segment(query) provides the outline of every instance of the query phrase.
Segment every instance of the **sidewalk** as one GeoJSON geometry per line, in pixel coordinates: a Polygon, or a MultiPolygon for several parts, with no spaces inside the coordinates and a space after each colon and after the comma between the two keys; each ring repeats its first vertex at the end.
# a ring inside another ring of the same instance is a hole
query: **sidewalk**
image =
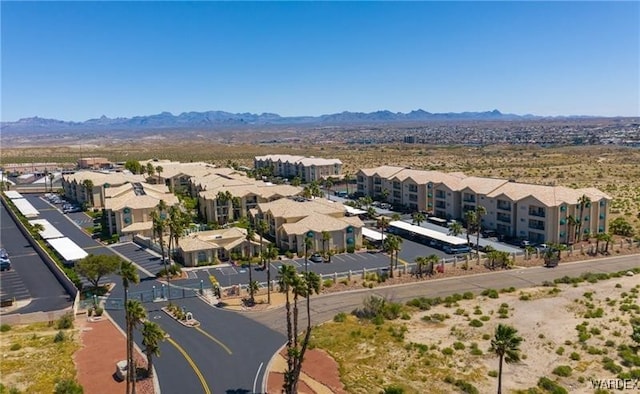
{"type": "MultiPolygon", "coordinates": [[[[90,320],[81,315],[75,320],[80,332],[80,340],[82,348],[75,353],[74,358],[77,369],[77,376],[79,383],[84,387],[84,393],[99,394],[125,393],[126,382],[118,382],[114,377],[117,362],[126,359],[126,340],[123,334],[107,316],[103,316],[100,320],[90,320]]],[[[152,379],[145,379],[137,382],[136,391],[140,394],[155,394],[154,385],[152,379]]],[[[137,365],[142,366],[146,365],[146,359],[136,350],[137,365]]]]}

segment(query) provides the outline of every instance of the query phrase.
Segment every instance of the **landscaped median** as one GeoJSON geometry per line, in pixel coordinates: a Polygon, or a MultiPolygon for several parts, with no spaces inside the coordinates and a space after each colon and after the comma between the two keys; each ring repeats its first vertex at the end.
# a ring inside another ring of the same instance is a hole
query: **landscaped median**
{"type": "Polygon", "coordinates": [[[190,327],[196,327],[200,326],[200,322],[194,319],[192,313],[185,310],[177,305],[174,304],[170,304],[162,308],[162,310],[174,319],[185,326],[190,327]]]}

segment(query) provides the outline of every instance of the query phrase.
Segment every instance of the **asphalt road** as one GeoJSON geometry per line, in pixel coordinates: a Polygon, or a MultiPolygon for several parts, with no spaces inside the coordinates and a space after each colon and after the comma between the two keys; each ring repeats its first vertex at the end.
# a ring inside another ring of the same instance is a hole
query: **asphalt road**
{"type": "MultiPolygon", "coordinates": [[[[580,262],[561,264],[554,268],[535,267],[535,268],[500,271],[477,275],[430,280],[410,284],[358,290],[318,296],[312,298],[311,306],[315,325],[330,320],[339,312],[350,312],[361,305],[364,298],[372,294],[376,294],[397,302],[404,302],[417,297],[430,297],[443,296],[470,291],[476,294],[487,288],[501,289],[510,287],[523,288],[541,285],[544,281],[548,281],[565,276],[575,277],[585,272],[616,272],[633,268],[640,267],[640,255],[629,255],[580,262]]],[[[281,308],[267,311],[254,313],[250,315],[256,321],[284,334],[285,332],[285,322],[282,318],[284,313],[281,308]]],[[[306,318],[302,318],[300,324],[306,324],[306,318]]]]}
{"type": "Polygon", "coordinates": [[[45,263],[29,243],[4,207],[0,205],[0,218],[1,224],[0,243],[8,252],[12,265],[12,270],[0,272],[0,293],[2,298],[15,296],[17,300],[23,300],[32,299],[29,304],[10,313],[27,313],[41,311],[52,311],[66,308],[72,305],[70,297],[45,263]]]}

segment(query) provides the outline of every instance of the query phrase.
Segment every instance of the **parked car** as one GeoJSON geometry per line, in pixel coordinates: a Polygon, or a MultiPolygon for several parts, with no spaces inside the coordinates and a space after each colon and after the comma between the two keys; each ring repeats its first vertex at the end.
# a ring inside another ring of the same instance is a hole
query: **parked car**
{"type": "Polygon", "coordinates": [[[315,253],[308,259],[311,261],[317,263],[323,263],[324,261],[324,259],[321,254],[317,253],[315,253]]]}
{"type": "Polygon", "coordinates": [[[447,254],[458,254],[469,253],[472,249],[468,246],[450,246],[446,245],[443,249],[447,254]]]}
{"type": "Polygon", "coordinates": [[[9,259],[1,258],[0,259],[0,271],[11,270],[11,263],[9,259]]]}
{"type": "Polygon", "coordinates": [[[481,235],[485,238],[497,237],[498,235],[498,233],[494,230],[490,230],[486,229],[482,231],[481,235]]]}
{"type": "Polygon", "coordinates": [[[68,214],[66,213],[82,212],[82,210],[80,207],[76,206],[72,206],[63,209],[63,213],[68,214]]]}
{"type": "Polygon", "coordinates": [[[531,242],[527,240],[522,240],[520,243],[520,247],[523,248],[529,247],[532,246],[531,242]]]}

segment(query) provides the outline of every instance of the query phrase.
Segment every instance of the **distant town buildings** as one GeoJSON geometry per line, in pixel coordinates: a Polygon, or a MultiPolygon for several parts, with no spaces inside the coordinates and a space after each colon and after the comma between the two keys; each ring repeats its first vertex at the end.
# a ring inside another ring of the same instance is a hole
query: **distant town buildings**
{"type": "Polygon", "coordinates": [[[103,169],[109,169],[113,167],[113,163],[106,158],[102,157],[89,157],[83,158],[78,159],[77,164],[78,169],[92,169],[96,170],[103,169]]]}
{"type": "Polygon", "coordinates": [[[357,192],[386,201],[398,206],[405,206],[414,211],[422,211],[444,219],[464,220],[466,212],[481,206],[486,209],[487,214],[482,217],[482,228],[496,230],[499,234],[510,237],[525,239],[538,243],[545,242],[568,243],[576,241],[574,233],[577,228],[582,234],[607,232],[608,213],[611,197],[595,188],[573,189],[561,186],[549,186],[518,183],[500,179],[467,176],[462,173],[444,173],[436,171],[424,171],[392,166],[382,166],[363,170],[357,172],[357,192]]]}
{"type": "Polygon", "coordinates": [[[288,155],[267,155],[263,156],[256,156],[254,159],[254,166],[256,170],[261,169],[267,169],[271,171],[272,175],[281,177],[290,178],[296,177],[300,178],[302,182],[308,183],[314,181],[318,181],[330,177],[341,177],[342,173],[342,162],[338,159],[329,159],[288,155]]]}

